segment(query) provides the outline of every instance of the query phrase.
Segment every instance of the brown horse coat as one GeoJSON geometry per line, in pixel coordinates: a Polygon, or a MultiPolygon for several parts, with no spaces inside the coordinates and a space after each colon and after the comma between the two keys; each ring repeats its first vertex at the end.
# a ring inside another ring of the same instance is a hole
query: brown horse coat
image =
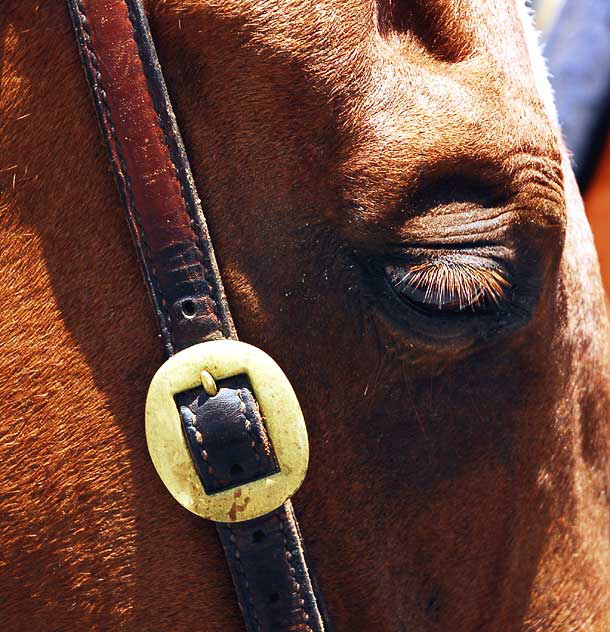
{"type": "MultiPolygon", "coordinates": [[[[290,376],[308,421],[311,447],[310,473],[294,502],[332,619],[338,631],[605,631],[610,629],[609,405],[608,326],[595,250],[572,175],[560,147],[542,69],[521,8],[511,0],[386,0],[292,0],[158,0],[148,3],[152,28],[207,215],[240,337],[268,351],[290,376]],[[520,302],[500,327],[490,329],[474,315],[458,327],[453,321],[404,314],[401,302],[387,292],[383,265],[414,244],[432,250],[477,247],[489,242],[511,270],[511,289],[520,302]]],[[[2,0],[0,104],[0,372],[2,493],[0,618],[8,630],[240,630],[242,623],[214,528],[178,507],[158,480],[145,449],[142,416],[146,385],[163,358],[62,2],[2,0]]]]}

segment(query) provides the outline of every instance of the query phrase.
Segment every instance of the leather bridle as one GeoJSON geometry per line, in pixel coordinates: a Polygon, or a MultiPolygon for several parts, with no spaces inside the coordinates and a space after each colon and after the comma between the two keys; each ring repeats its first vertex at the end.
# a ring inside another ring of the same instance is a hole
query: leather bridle
{"type": "Polygon", "coordinates": [[[140,0],[68,0],[77,41],[120,193],[154,309],[168,359],[153,378],[146,403],[146,436],[153,463],[172,495],[187,509],[216,523],[247,628],[251,632],[317,632],[330,629],[307,558],[290,499],[305,477],[308,455],[307,433],[298,403],[286,376],[264,352],[238,340],[201,206],[140,0]]]}

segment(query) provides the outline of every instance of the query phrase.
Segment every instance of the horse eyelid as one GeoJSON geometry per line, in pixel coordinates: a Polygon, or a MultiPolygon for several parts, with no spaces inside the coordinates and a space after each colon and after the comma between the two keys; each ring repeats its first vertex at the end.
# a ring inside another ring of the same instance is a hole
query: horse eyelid
{"type": "Polygon", "coordinates": [[[385,267],[386,277],[397,292],[413,302],[441,311],[462,311],[466,309],[476,310],[480,306],[490,303],[498,305],[505,299],[510,283],[505,272],[490,266],[440,259],[410,264],[390,264],[385,267]]]}

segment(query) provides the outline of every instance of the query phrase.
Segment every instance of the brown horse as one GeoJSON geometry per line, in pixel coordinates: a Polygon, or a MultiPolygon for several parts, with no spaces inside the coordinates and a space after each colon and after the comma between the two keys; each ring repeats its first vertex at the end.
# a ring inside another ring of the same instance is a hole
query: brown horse
{"type": "MultiPolygon", "coordinates": [[[[572,174],[561,146],[543,68],[522,0],[291,0],[155,0],[148,5],[152,29],[202,198],[240,337],[271,353],[292,380],[307,418],[311,448],[310,472],[294,502],[332,621],[337,631],[606,631],[610,628],[609,333],[596,254],[572,174]]],[[[60,1],[2,0],[0,105],[1,249],[0,257],[2,450],[2,558],[0,618],[6,630],[240,630],[242,623],[214,527],[179,508],[159,481],[145,449],[142,414],[147,383],[162,360],[155,327],[85,85],[66,9],[60,1]]]]}

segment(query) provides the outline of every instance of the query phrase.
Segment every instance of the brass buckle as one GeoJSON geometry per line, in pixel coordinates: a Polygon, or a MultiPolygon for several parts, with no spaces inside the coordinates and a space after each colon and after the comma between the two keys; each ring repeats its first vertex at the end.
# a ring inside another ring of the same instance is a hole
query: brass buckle
{"type": "Polygon", "coordinates": [[[192,346],[169,358],[159,369],[151,381],[146,402],[146,435],[149,452],[158,474],[172,495],[183,507],[200,516],[219,522],[239,522],[259,517],[279,507],[298,490],[306,474],[309,452],[306,426],[297,398],[288,379],[276,363],[263,351],[245,343],[232,340],[215,340],[192,346]],[[247,374],[260,408],[280,471],[267,477],[210,495],[206,494],[192,461],[183,432],[179,411],[174,400],[175,394],[201,385],[205,387],[210,374],[217,381],[241,374],[247,374]]]}

